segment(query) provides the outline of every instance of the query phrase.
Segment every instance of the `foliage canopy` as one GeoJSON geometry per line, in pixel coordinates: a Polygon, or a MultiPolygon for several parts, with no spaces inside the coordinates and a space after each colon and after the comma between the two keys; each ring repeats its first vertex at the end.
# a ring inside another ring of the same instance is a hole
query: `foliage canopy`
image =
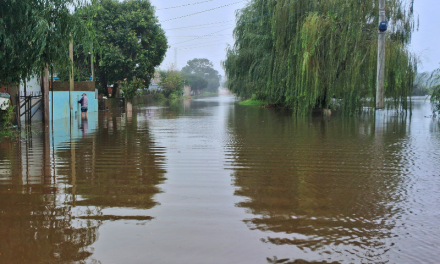
{"type": "Polygon", "coordinates": [[[122,93],[123,91],[123,95],[127,100],[127,101],[131,102],[138,92],[138,89],[142,89],[144,86],[145,85],[143,80],[135,77],[131,80],[129,80],[125,79],[122,83],[121,88],[122,93]]]}
{"type": "Polygon", "coordinates": [[[190,84],[192,89],[194,90],[193,86],[196,87],[195,90],[201,90],[207,88],[207,90],[212,92],[216,92],[220,86],[220,80],[221,76],[219,75],[218,71],[213,68],[213,63],[205,58],[195,58],[195,59],[188,61],[186,66],[182,68],[181,72],[189,76],[194,75],[200,76],[208,81],[208,83],[205,88],[201,88],[200,84],[202,84],[200,78],[192,77],[190,81],[195,81],[190,84]]]}
{"type": "Polygon", "coordinates": [[[18,83],[20,79],[27,78],[35,74],[41,73],[44,68],[55,62],[69,64],[68,48],[71,37],[77,39],[85,46],[91,46],[93,38],[93,32],[90,27],[88,17],[81,18],[72,14],[72,10],[76,10],[86,4],[81,1],[73,0],[11,0],[7,1],[0,1],[0,62],[0,82],[7,83],[18,83]]]}
{"type": "MultiPolygon", "coordinates": [[[[127,0],[122,1],[114,0],[99,0],[95,7],[97,13],[93,20],[93,25],[96,31],[98,46],[95,50],[96,58],[98,64],[96,68],[97,76],[102,87],[115,83],[126,78],[130,80],[136,77],[148,81],[153,77],[155,69],[163,60],[168,46],[164,30],[161,27],[155,14],[154,8],[148,0],[139,0],[135,1],[127,0]]],[[[113,89],[114,94],[117,89],[113,89]]]]}
{"type": "Polygon", "coordinates": [[[182,73],[174,69],[170,68],[171,69],[163,70],[159,71],[159,75],[161,80],[159,84],[160,86],[163,90],[163,94],[168,98],[170,98],[170,95],[175,95],[171,97],[178,97],[182,95],[185,80],[183,75],[182,73]]]}
{"type": "MultiPolygon", "coordinates": [[[[237,24],[234,31],[235,45],[228,48],[227,57],[223,64],[228,79],[227,87],[239,96],[247,98],[254,94],[260,99],[292,108],[298,114],[305,114],[315,107],[329,108],[334,97],[344,113],[355,113],[365,99],[374,105],[376,85],[378,14],[378,0],[369,1],[323,0],[252,0],[245,8],[237,12],[237,24]]],[[[386,73],[385,96],[394,98],[394,104],[404,109],[408,109],[407,96],[411,95],[416,68],[416,62],[414,56],[408,52],[407,46],[410,42],[412,32],[415,26],[413,14],[413,0],[387,0],[386,15],[388,19],[389,29],[386,35],[386,73]]]]}
{"type": "Polygon", "coordinates": [[[185,75],[186,79],[185,82],[191,86],[191,90],[197,92],[204,90],[207,88],[209,83],[208,80],[207,80],[201,76],[196,74],[192,74],[188,75],[185,75]]]}

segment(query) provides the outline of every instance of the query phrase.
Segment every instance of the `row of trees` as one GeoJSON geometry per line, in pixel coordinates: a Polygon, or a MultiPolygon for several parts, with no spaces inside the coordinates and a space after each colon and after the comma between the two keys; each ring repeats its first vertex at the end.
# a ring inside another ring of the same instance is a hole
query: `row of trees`
{"type": "MultiPolygon", "coordinates": [[[[378,1],[356,1],[336,0],[332,1],[310,0],[253,0],[237,14],[237,24],[234,31],[236,42],[228,51],[224,65],[229,90],[243,97],[255,96],[268,102],[293,108],[296,113],[305,114],[315,107],[329,108],[334,98],[345,113],[353,113],[366,101],[374,103],[376,87],[378,15],[378,1]]],[[[386,96],[394,99],[395,104],[403,108],[407,108],[407,96],[411,95],[416,68],[416,58],[407,50],[415,24],[413,12],[413,1],[388,0],[386,12],[389,28],[386,37],[386,96]]]]}
{"type": "Polygon", "coordinates": [[[220,85],[221,75],[213,67],[213,63],[207,59],[203,58],[202,59],[196,58],[195,59],[188,61],[186,66],[180,71],[171,67],[166,70],[160,70],[159,73],[160,85],[166,98],[174,98],[179,96],[182,94],[184,86],[186,85],[190,86],[192,91],[196,94],[205,91],[213,93],[217,92],[220,85]]]}

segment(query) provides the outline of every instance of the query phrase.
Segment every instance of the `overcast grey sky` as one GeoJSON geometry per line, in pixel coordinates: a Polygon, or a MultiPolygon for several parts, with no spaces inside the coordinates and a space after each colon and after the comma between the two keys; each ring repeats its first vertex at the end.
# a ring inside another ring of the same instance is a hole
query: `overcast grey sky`
{"type": "MultiPolygon", "coordinates": [[[[196,58],[207,58],[213,62],[215,68],[223,75],[224,73],[220,63],[225,57],[225,53],[226,44],[233,44],[232,32],[235,24],[235,10],[243,8],[248,1],[232,0],[151,0],[152,4],[157,7],[157,15],[168,37],[170,47],[161,68],[165,68],[174,62],[175,58],[175,49],[177,49],[177,66],[179,69],[186,65],[186,61],[196,58]],[[215,9],[211,11],[203,12],[203,10],[215,9]],[[168,9],[168,8],[177,6],[181,7],[168,9]],[[198,12],[202,12],[200,14],[190,15],[198,12]]],[[[415,0],[415,11],[420,19],[420,26],[419,31],[414,33],[411,50],[420,56],[422,63],[418,71],[431,71],[440,67],[440,37],[438,28],[440,25],[440,16],[438,12],[440,9],[440,0],[415,0]]]]}
{"type": "Polygon", "coordinates": [[[420,56],[422,64],[419,67],[419,72],[426,71],[431,71],[440,67],[440,29],[439,31],[440,23],[440,17],[439,13],[440,9],[440,0],[415,0],[415,12],[419,17],[420,20],[419,31],[414,33],[412,41],[412,48],[414,52],[420,56]]]}

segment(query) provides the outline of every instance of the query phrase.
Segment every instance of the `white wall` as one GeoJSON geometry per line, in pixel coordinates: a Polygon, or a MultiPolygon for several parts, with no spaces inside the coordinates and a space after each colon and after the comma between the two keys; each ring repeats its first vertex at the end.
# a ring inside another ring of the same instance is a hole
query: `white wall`
{"type": "MultiPolygon", "coordinates": [[[[35,76],[30,79],[30,80],[26,81],[26,94],[29,95],[31,94],[36,95],[40,94],[41,90],[40,82],[40,78],[36,76],[35,76]]],[[[33,107],[33,109],[32,113],[35,114],[32,118],[32,122],[41,122],[43,119],[43,113],[42,109],[43,105],[41,101],[40,103],[39,103],[33,107]]],[[[24,96],[24,84],[22,81],[20,84],[20,96],[24,96]]],[[[24,114],[21,118],[21,121],[23,125],[24,123],[25,118],[24,114]]],[[[23,113],[25,109],[24,105],[19,112],[23,113]]],[[[38,101],[38,99],[33,99],[32,104],[32,105],[38,101]]]]}

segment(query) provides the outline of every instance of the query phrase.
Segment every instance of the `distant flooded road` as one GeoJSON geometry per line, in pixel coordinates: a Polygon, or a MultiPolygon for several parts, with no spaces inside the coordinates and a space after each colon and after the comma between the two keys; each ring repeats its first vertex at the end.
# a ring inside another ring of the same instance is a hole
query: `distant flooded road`
{"type": "Polygon", "coordinates": [[[429,101],[414,100],[412,116],[388,111],[349,117],[312,117],[296,118],[285,111],[238,105],[233,96],[225,96],[140,106],[128,114],[118,110],[90,114],[87,120],[55,121],[52,133],[35,133],[25,141],[0,141],[0,263],[177,263],[182,264],[317,263],[440,263],[440,121],[431,117],[429,101]]]}

